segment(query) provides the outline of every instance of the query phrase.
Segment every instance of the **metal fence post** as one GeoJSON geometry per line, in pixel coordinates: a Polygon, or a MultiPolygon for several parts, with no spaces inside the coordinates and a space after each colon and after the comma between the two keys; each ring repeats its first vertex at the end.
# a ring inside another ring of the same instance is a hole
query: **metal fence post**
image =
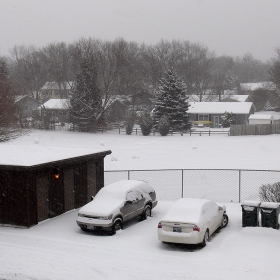
{"type": "Polygon", "coordinates": [[[239,170],[239,204],[241,201],[241,170],[239,170]]]}
{"type": "Polygon", "coordinates": [[[184,180],[184,171],[182,168],[182,199],[184,196],[183,190],[184,180]]]}
{"type": "Polygon", "coordinates": [[[130,180],[130,171],[128,169],[128,180],[130,180]]]}

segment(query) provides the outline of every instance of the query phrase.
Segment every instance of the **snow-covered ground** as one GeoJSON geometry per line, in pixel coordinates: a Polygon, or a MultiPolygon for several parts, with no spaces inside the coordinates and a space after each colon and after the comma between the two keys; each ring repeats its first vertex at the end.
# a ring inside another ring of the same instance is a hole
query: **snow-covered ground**
{"type": "MultiPolygon", "coordinates": [[[[159,201],[158,206],[154,209],[152,217],[144,221],[132,221],[125,225],[124,230],[119,232],[114,236],[82,232],[76,224],[77,210],[73,210],[62,215],[40,223],[29,229],[23,229],[0,227],[0,279],[40,279],[44,280],[77,279],[231,279],[276,279],[280,277],[279,265],[280,253],[278,249],[280,245],[280,231],[268,228],[242,228],[242,211],[239,203],[226,203],[229,220],[229,225],[214,236],[205,248],[192,251],[188,246],[171,245],[161,244],[157,238],[157,225],[174,201],[159,201]]],[[[112,150],[112,155],[105,157],[105,170],[180,168],[210,168],[265,169],[280,170],[280,150],[279,145],[280,135],[229,137],[225,135],[198,135],[148,136],[119,134],[115,131],[94,134],[67,132],[69,131],[35,131],[30,134],[3,145],[11,149],[15,146],[26,147],[55,147],[112,150]]]]}

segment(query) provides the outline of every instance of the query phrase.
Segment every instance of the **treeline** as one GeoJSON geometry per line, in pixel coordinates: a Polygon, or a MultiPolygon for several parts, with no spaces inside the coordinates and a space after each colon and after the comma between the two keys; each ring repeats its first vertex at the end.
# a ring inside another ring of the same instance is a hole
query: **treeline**
{"type": "Polygon", "coordinates": [[[92,38],[84,39],[68,44],[62,42],[49,44],[41,48],[33,46],[15,46],[8,57],[1,57],[7,62],[12,85],[17,94],[27,94],[40,101],[39,91],[46,82],[52,81],[61,86],[61,93],[63,90],[62,85],[75,80],[81,69],[82,62],[87,61],[90,65],[95,77],[97,86],[103,96],[114,95],[132,95],[142,91],[152,93],[158,90],[159,80],[169,68],[173,68],[186,84],[186,93],[202,95],[209,89],[215,94],[221,95],[227,89],[239,89],[240,83],[269,81],[268,71],[271,66],[269,62],[265,63],[256,59],[250,54],[246,54],[242,57],[217,56],[204,45],[187,41],[162,41],[153,45],[141,44],[126,41],[121,38],[114,41],[103,41],[92,38]]]}

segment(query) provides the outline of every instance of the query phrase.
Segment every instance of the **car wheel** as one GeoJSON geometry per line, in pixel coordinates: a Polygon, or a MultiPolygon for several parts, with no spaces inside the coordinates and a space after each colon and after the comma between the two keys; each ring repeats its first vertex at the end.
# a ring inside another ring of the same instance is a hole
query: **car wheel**
{"type": "Polygon", "coordinates": [[[209,242],[209,230],[207,229],[204,235],[204,238],[202,244],[204,246],[206,246],[206,243],[209,242]]]}
{"type": "Polygon", "coordinates": [[[227,214],[223,214],[222,223],[221,224],[221,228],[223,228],[227,226],[228,222],[228,218],[227,214]]]}
{"type": "Polygon", "coordinates": [[[117,233],[115,232],[123,228],[123,225],[121,220],[119,219],[117,219],[114,223],[112,227],[112,228],[111,234],[113,235],[117,233]]]}
{"type": "Polygon", "coordinates": [[[141,217],[143,220],[147,219],[148,216],[152,217],[151,216],[151,209],[150,205],[146,205],[144,210],[141,216],[141,217]]]}

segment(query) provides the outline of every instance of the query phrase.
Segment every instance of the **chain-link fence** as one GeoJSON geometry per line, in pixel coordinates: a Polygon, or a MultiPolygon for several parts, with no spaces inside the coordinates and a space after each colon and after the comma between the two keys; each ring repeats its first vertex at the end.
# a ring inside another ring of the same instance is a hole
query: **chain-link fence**
{"type": "Polygon", "coordinates": [[[264,184],[269,184],[277,182],[280,182],[280,171],[268,170],[249,170],[227,169],[164,169],[160,170],[139,170],[105,171],[105,185],[124,179],[145,180],[156,190],[158,200],[176,200],[182,197],[195,197],[211,199],[215,201],[226,202],[241,202],[245,200],[260,200],[259,193],[259,188],[264,184]]]}

